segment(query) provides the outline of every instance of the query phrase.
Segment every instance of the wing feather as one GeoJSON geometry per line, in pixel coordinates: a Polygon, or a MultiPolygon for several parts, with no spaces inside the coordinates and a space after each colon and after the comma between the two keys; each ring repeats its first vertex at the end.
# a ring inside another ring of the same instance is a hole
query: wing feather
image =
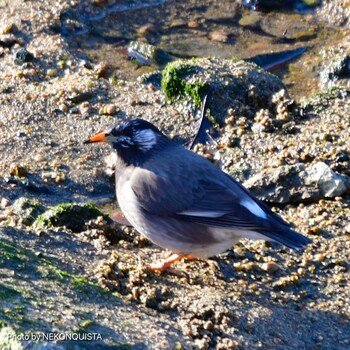
{"type": "MultiPolygon", "coordinates": [[[[175,216],[180,220],[221,227],[231,227],[255,229],[262,229],[267,223],[268,215],[261,217],[261,213],[272,212],[255,198],[236,181],[224,173],[205,159],[181,148],[176,152],[172,151],[171,155],[165,154],[157,159],[162,159],[162,163],[157,164],[157,160],[153,158],[151,167],[146,163],[142,168],[136,169],[131,180],[131,185],[139,203],[145,211],[158,215],[167,216],[175,216]],[[246,205],[247,201],[252,201],[251,207],[258,206],[260,217],[246,205]]],[[[286,223],[280,219],[285,225],[286,223]]]]}

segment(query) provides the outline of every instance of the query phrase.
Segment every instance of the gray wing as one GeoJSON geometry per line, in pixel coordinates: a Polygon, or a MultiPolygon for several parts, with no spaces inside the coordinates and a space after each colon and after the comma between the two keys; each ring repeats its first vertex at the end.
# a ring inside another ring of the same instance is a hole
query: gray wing
{"type": "Polygon", "coordinates": [[[216,226],[258,229],[265,227],[268,221],[273,220],[277,217],[280,224],[288,225],[264,205],[252,197],[250,193],[234,180],[205,159],[189,151],[179,148],[178,151],[158,158],[163,160],[158,165],[157,160],[153,159],[151,169],[147,163],[143,168],[136,169],[131,179],[131,186],[142,208],[151,214],[166,216],[175,216],[181,220],[216,226]]]}

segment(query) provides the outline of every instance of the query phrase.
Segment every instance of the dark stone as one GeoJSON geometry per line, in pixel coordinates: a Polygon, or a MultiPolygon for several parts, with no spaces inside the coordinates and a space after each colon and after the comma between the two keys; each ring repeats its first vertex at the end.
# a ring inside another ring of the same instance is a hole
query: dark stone
{"type": "Polygon", "coordinates": [[[21,48],[16,52],[14,62],[15,64],[20,65],[24,64],[24,63],[32,61],[34,59],[34,55],[24,48],[21,48]]]}

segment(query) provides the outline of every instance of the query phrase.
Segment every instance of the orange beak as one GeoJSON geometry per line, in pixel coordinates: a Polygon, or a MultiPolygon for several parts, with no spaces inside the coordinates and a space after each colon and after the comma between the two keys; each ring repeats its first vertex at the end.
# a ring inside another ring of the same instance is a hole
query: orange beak
{"type": "Polygon", "coordinates": [[[95,135],[88,139],[89,140],[84,141],[84,144],[86,144],[98,142],[106,142],[107,138],[107,134],[104,132],[102,132],[95,135]]]}

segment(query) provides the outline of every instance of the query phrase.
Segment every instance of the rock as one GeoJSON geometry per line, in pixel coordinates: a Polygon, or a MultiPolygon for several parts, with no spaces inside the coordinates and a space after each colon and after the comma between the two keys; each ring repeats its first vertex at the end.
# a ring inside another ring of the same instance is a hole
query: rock
{"type": "Polygon", "coordinates": [[[284,11],[293,8],[297,9],[299,7],[303,8],[304,7],[308,8],[309,7],[315,7],[320,4],[320,0],[300,0],[302,1],[288,0],[284,1],[278,0],[255,0],[251,1],[242,1],[243,5],[252,9],[253,10],[261,11],[265,12],[266,11],[284,11]]]}
{"type": "Polygon", "coordinates": [[[281,203],[285,204],[289,203],[312,202],[324,198],[333,198],[344,194],[350,187],[350,178],[346,176],[337,174],[326,164],[322,162],[318,162],[307,167],[303,164],[299,163],[292,165],[286,165],[275,168],[265,169],[260,173],[253,176],[243,184],[259,198],[264,201],[275,203],[281,203]]]}
{"type": "Polygon", "coordinates": [[[297,189],[301,186],[300,174],[305,171],[305,165],[299,162],[298,164],[281,166],[277,168],[266,169],[250,178],[244,182],[244,186],[247,188],[259,198],[264,201],[275,203],[285,203],[301,201],[301,196],[295,193],[297,189]]]}
{"type": "Polygon", "coordinates": [[[103,106],[99,111],[100,114],[109,115],[113,115],[115,114],[117,110],[116,106],[112,104],[108,104],[108,105],[103,106]]]}
{"type": "Polygon", "coordinates": [[[51,68],[49,69],[48,69],[46,73],[47,77],[52,77],[50,78],[57,77],[58,73],[56,69],[52,68],[51,68]]]}
{"type": "Polygon", "coordinates": [[[15,34],[18,33],[19,30],[17,26],[14,22],[12,22],[4,26],[1,30],[2,34],[7,34],[11,33],[15,34]]]}
{"type": "Polygon", "coordinates": [[[157,29],[154,24],[148,23],[142,26],[137,29],[137,34],[140,35],[145,35],[150,33],[154,33],[157,32],[157,29]]]}
{"type": "Polygon", "coordinates": [[[211,91],[210,102],[210,110],[214,120],[220,125],[224,125],[224,120],[227,116],[230,109],[234,110],[236,115],[244,115],[248,120],[253,121],[256,115],[263,108],[270,112],[271,115],[276,115],[277,106],[283,101],[285,109],[289,109],[290,102],[286,93],[284,85],[278,77],[265,71],[254,64],[240,60],[209,58],[197,58],[189,60],[178,60],[170,63],[163,69],[161,85],[167,98],[172,102],[181,100],[184,104],[187,101],[193,104],[193,107],[200,107],[203,98],[208,91],[211,91]],[[284,96],[277,101],[272,98],[277,92],[284,96]]]}
{"type": "Polygon", "coordinates": [[[0,209],[3,209],[9,206],[10,204],[10,200],[8,198],[2,197],[0,195],[0,209]]]}
{"type": "Polygon", "coordinates": [[[308,170],[308,173],[305,179],[305,185],[317,185],[321,196],[327,198],[333,198],[341,195],[346,192],[350,184],[350,178],[345,176],[339,175],[332,170],[331,170],[329,166],[323,162],[318,162],[310,167],[308,170]]]}
{"type": "Polygon", "coordinates": [[[46,211],[36,219],[34,224],[38,227],[53,227],[51,226],[60,227],[66,227],[74,232],[80,232],[86,229],[86,223],[90,220],[95,219],[99,216],[104,216],[96,207],[91,204],[62,203],[46,211]]]}

